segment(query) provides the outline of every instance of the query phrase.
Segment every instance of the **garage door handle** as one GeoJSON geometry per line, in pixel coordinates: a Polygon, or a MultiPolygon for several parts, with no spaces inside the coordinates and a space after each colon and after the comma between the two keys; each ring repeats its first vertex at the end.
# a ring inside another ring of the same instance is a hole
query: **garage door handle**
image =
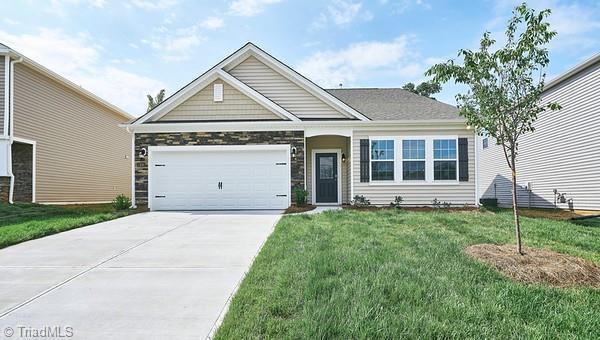
{"type": "Polygon", "coordinates": [[[287,197],[287,195],[285,194],[277,194],[276,197],[287,197]]]}
{"type": "Polygon", "coordinates": [[[166,198],[166,196],[164,195],[155,195],[155,198],[166,198]]]}
{"type": "Polygon", "coordinates": [[[274,164],[278,165],[287,165],[287,163],[283,162],[279,162],[274,164]]]}

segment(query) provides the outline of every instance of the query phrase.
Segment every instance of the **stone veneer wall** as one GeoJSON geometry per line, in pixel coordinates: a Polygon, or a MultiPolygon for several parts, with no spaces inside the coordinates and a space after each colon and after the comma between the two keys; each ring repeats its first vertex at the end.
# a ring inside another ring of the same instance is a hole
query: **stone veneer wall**
{"type": "Polygon", "coordinates": [[[0,203],[8,203],[9,199],[10,181],[10,177],[0,177],[0,203]]]}
{"type": "Polygon", "coordinates": [[[13,202],[32,202],[33,182],[33,146],[29,144],[15,143],[12,146],[12,171],[15,179],[13,197],[13,202]]]}
{"type": "Polygon", "coordinates": [[[300,186],[304,187],[304,156],[305,148],[303,131],[247,131],[243,132],[193,132],[171,133],[135,133],[135,188],[136,204],[147,205],[148,189],[148,157],[142,157],[140,154],[142,149],[151,146],[201,145],[244,145],[289,144],[297,149],[297,156],[291,160],[291,180],[292,188],[296,186],[300,186]]]}

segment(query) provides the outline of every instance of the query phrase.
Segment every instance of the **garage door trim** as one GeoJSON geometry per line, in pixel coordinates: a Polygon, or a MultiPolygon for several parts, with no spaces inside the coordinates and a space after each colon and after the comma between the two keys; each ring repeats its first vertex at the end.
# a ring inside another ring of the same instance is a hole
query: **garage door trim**
{"type": "Polygon", "coordinates": [[[267,151],[271,150],[276,151],[285,151],[287,155],[287,160],[290,171],[287,171],[288,193],[287,191],[288,205],[291,205],[291,148],[290,144],[279,144],[275,145],[271,144],[265,145],[196,145],[174,146],[148,146],[148,206],[149,210],[153,210],[152,205],[152,199],[153,195],[152,188],[152,182],[153,154],[157,152],[163,153],[166,152],[214,152],[247,151],[267,151]]]}

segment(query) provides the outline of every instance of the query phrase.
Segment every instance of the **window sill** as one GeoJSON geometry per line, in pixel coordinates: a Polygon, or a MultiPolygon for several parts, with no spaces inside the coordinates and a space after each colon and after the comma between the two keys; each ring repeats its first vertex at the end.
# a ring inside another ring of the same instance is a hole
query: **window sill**
{"type": "Polygon", "coordinates": [[[367,184],[370,186],[426,186],[430,185],[437,186],[457,186],[463,183],[467,184],[471,182],[449,181],[371,181],[367,184]]]}

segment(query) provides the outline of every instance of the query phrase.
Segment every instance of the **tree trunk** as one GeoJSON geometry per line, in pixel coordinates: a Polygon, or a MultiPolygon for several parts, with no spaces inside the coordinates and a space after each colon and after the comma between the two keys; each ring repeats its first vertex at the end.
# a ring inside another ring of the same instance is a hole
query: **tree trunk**
{"type": "Polygon", "coordinates": [[[511,165],[512,175],[512,197],[514,218],[516,238],[517,240],[517,250],[519,254],[523,255],[522,249],[521,238],[520,223],[518,210],[517,187],[517,183],[516,162],[515,157],[513,151],[511,159],[512,167],[511,165]]]}

